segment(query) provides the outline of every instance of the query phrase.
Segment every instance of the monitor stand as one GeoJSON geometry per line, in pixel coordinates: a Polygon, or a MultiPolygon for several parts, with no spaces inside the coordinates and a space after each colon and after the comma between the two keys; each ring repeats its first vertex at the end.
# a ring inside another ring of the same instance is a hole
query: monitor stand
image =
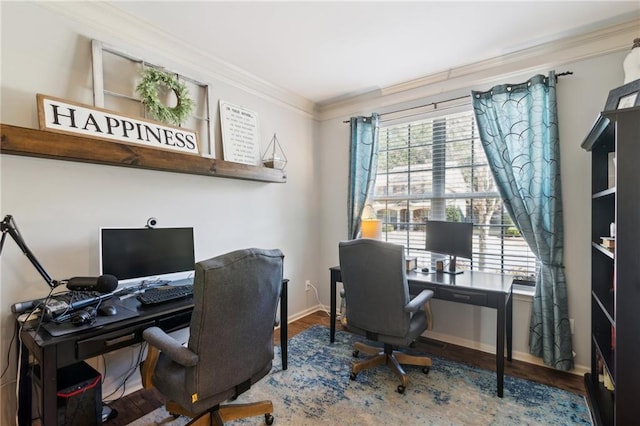
{"type": "Polygon", "coordinates": [[[456,266],[457,256],[450,256],[449,266],[447,270],[444,271],[445,273],[454,275],[461,274],[465,271],[461,270],[456,270],[456,266]]]}

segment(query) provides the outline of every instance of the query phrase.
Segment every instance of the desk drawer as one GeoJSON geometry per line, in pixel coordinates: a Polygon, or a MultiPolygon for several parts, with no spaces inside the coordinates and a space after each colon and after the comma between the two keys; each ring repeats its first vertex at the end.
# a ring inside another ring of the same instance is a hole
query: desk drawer
{"type": "Polygon", "coordinates": [[[438,290],[438,299],[447,300],[462,303],[482,306],[486,306],[487,302],[487,295],[484,293],[471,290],[456,289],[444,287],[440,287],[438,290]]]}
{"type": "Polygon", "coordinates": [[[93,337],[78,341],[76,345],[77,355],[77,359],[84,359],[111,351],[123,347],[129,346],[142,340],[142,331],[145,329],[154,325],[154,321],[149,321],[110,333],[93,337]]]}
{"type": "Polygon", "coordinates": [[[409,282],[408,286],[411,297],[414,297],[418,295],[423,290],[429,290],[433,291],[434,295],[434,298],[437,298],[438,291],[439,291],[437,286],[429,284],[422,283],[416,284],[409,282]]]}
{"type": "Polygon", "coordinates": [[[165,318],[160,319],[158,322],[158,327],[168,333],[176,330],[188,327],[190,324],[190,320],[192,315],[192,311],[182,313],[178,314],[165,318]]]}

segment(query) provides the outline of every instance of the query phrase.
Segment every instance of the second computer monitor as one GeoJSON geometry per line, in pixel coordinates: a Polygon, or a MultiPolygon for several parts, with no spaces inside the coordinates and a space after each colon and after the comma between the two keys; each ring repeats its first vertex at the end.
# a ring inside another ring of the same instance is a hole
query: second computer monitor
{"type": "Polygon", "coordinates": [[[454,273],[459,273],[463,272],[456,269],[456,261],[457,257],[472,259],[472,246],[473,224],[466,222],[455,222],[428,220],[426,223],[426,240],[425,249],[428,251],[448,255],[450,256],[449,269],[445,272],[454,273]]]}

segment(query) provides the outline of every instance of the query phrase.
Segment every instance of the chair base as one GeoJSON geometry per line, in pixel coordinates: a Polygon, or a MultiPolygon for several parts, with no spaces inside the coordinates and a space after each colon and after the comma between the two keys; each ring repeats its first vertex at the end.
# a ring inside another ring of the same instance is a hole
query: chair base
{"type": "Polygon", "coordinates": [[[351,378],[354,379],[358,372],[383,364],[388,364],[402,383],[398,386],[398,390],[401,394],[408,384],[408,377],[401,364],[407,365],[422,366],[425,373],[428,373],[428,369],[432,366],[432,361],[429,357],[423,356],[410,355],[399,351],[394,351],[391,345],[386,344],[381,352],[379,348],[356,342],[354,345],[354,357],[360,352],[370,356],[366,358],[352,363],[351,378]]]}
{"type": "Polygon", "coordinates": [[[271,401],[267,400],[244,404],[237,404],[221,405],[196,416],[171,400],[166,403],[166,408],[169,413],[173,415],[181,415],[194,418],[186,426],[222,426],[225,422],[247,417],[252,417],[261,415],[265,415],[265,424],[270,425],[273,423],[274,419],[271,413],[273,413],[273,405],[271,401]]]}
{"type": "MultiPolygon", "coordinates": [[[[270,425],[274,422],[272,402],[268,400],[242,404],[235,404],[219,405],[199,414],[192,413],[177,403],[171,400],[166,402],[166,410],[172,415],[177,416],[182,415],[193,419],[186,426],[204,426],[223,425],[225,421],[229,421],[252,416],[265,415],[265,424],[270,425]]],[[[147,356],[145,360],[140,366],[141,370],[142,383],[145,389],[153,387],[152,376],[159,358],[160,350],[152,345],[148,345],[147,356]]]]}

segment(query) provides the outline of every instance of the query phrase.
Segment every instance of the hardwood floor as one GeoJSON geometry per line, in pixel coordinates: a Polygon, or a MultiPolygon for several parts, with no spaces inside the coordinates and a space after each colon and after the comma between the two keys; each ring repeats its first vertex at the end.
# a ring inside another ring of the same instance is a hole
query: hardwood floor
{"type": "MultiPolygon", "coordinates": [[[[515,360],[511,362],[505,362],[505,374],[549,385],[583,395],[585,394],[582,375],[581,376],[515,360]]],[[[118,413],[117,417],[107,422],[108,426],[116,426],[125,425],[163,405],[165,400],[155,389],[138,391],[110,404],[118,413]]],[[[495,371],[495,355],[467,348],[426,339],[421,339],[417,344],[417,349],[422,349],[427,353],[485,369],[495,371]]],[[[290,324],[288,330],[288,337],[290,338],[310,327],[317,324],[329,327],[329,316],[324,312],[315,312],[290,324]]],[[[275,330],[274,343],[279,343],[279,330],[275,330]]],[[[339,322],[336,326],[338,330],[345,330],[339,322]]]]}

